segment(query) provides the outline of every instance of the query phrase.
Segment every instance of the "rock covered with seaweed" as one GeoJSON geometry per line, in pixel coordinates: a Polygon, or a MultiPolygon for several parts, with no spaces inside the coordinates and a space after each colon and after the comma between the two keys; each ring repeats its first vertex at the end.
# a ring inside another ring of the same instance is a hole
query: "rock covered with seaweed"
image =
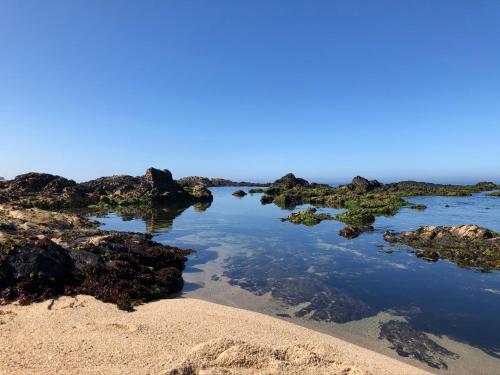
{"type": "Polygon", "coordinates": [[[168,296],[180,291],[183,286],[182,271],[189,251],[163,245],[152,240],[150,235],[137,233],[111,232],[104,232],[97,229],[97,223],[73,214],[47,211],[36,208],[27,209],[14,207],[0,204],[0,301],[4,303],[15,301],[25,304],[65,295],[86,294],[91,295],[103,301],[117,304],[120,308],[129,310],[138,304],[168,296]]]}
{"type": "Polygon", "coordinates": [[[352,183],[335,187],[311,183],[290,173],[275,181],[260,199],[263,204],[274,203],[282,208],[293,209],[296,205],[309,204],[320,207],[343,208],[347,210],[335,216],[336,219],[345,223],[350,227],[340,233],[347,238],[353,238],[358,234],[364,231],[371,230],[376,216],[394,216],[403,206],[419,210],[425,209],[425,205],[416,205],[405,199],[407,197],[427,195],[462,196],[494,189],[499,186],[491,182],[481,182],[475,185],[448,185],[409,181],[405,181],[396,183],[384,184],[376,180],[369,180],[360,176],[353,177],[352,183]]]}
{"type": "Polygon", "coordinates": [[[457,264],[462,267],[475,268],[485,271],[495,269],[500,271],[500,234],[485,228],[480,227],[476,225],[468,224],[470,225],[450,226],[426,226],[420,227],[415,231],[399,232],[386,232],[384,236],[385,240],[391,243],[403,243],[416,249],[416,255],[427,260],[436,261],[439,259],[447,259],[457,264]]]}

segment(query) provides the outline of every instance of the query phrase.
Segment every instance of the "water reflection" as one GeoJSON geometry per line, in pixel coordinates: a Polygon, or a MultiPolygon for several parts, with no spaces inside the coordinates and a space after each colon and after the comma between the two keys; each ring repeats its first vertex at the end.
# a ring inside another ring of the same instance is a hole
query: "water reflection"
{"type": "MultiPolygon", "coordinates": [[[[205,288],[212,288],[208,299],[224,293],[232,286],[241,288],[257,296],[268,296],[274,301],[290,308],[286,312],[275,310],[276,315],[334,324],[350,322],[388,312],[406,321],[403,337],[393,337],[393,347],[416,357],[415,350],[421,349],[420,359],[429,364],[443,368],[456,357],[426,339],[424,346],[411,347],[412,340],[422,340],[422,332],[448,337],[472,345],[497,358],[500,351],[500,272],[482,273],[462,269],[446,261],[430,263],[418,258],[405,245],[392,245],[385,242],[382,236],[385,230],[412,230],[421,225],[452,225],[472,223],[500,231],[500,198],[480,194],[469,197],[412,197],[411,202],[428,205],[428,210],[418,211],[404,208],[394,217],[377,217],[374,232],[366,233],[353,240],[346,240],[337,234],[344,225],[336,221],[327,221],[311,228],[279,221],[289,213],[274,205],[260,205],[260,193],[239,199],[232,196],[233,188],[213,188],[214,202],[208,211],[205,207],[151,210],[147,212],[121,211],[100,218],[106,229],[141,230],[156,233],[156,239],[179,247],[192,248],[197,251],[189,260],[185,273],[186,277],[202,281],[187,285],[184,293],[197,295],[205,288]],[[212,272],[216,264],[221,269],[212,272]],[[434,354],[428,351],[437,348],[434,354]]],[[[384,340],[394,331],[390,329],[400,323],[380,327],[384,340]]],[[[320,209],[334,215],[340,210],[320,209]]],[[[239,305],[239,300],[231,300],[232,305],[239,305]]]]}

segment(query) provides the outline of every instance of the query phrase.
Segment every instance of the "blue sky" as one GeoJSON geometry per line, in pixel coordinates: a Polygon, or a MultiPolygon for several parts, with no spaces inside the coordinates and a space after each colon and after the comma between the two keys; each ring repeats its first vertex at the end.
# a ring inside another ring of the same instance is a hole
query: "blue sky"
{"type": "Polygon", "coordinates": [[[110,174],[141,174],[149,165],[170,169],[176,177],[195,174],[243,179],[272,179],[290,171],[302,176],[319,180],[342,181],[358,174],[387,181],[408,178],[449,181],[492,179],[500,182],[500,0],[365,0],[323,1],[263,0],[65,1],[0,1],[0,176],[10,177],[29,171],[44,171],[82,180],[110,174]]]}

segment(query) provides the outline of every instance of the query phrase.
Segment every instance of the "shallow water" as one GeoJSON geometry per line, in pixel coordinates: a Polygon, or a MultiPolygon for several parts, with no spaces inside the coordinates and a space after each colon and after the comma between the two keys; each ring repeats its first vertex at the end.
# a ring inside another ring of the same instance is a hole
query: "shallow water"
{"type": "MultiPolygon", "coordinates": [[[[375,231],[349,241],[337,234],[344,224],[336,221],[325,221],[312,228],[279,221],[290,213],[274,205],[260,205],[260,194],[237,198],[231,195],[235,188],[213,188],[214,201],[210,207],[192,207],[184,211],[160,212],[139,215],[135,213],[124,215],[112,213],[98,219],[104,224],[103,229],[154,232],[156,241],[197,251],[189,259],[185,273],[186,284],[183,294],[271,314],[335,334],[388,354],[397,356],[387,341],[378,339],[381,324],[395,319],[407,321],[413,332],[423,332],[457,356],[447,355],[428,348],[418,348],[426,354],[417,362],[427,369],[449,367],[450,373],[467,373],[479,363],[484,367],[475,373],[500,373],[500,272],[483,273],[461,268],[447,261],[430,262],[417,258],[409,248],[403,245],[389,245],[382,237],[385,230],[412,230],[421,225],[452,225],[474,223],[500,232],[500,198],[479,194],[469,197],[414,197],[409,201],[428,205],[424,212],[403,207],[394,217],[378,217],[374,225],[375,231]]],[[[320,209],[325,212],[336,213],[343,210],[320,209]]]]}

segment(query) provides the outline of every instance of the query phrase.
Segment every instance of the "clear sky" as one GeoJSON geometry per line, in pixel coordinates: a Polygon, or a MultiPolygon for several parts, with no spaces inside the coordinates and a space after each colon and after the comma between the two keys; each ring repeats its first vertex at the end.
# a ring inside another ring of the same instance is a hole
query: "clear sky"
{"type": "Polygon", "coordinates": [[[463,180],[492,179],[500,182],[500,0],[327,0],[323,1],[267,0],[150,0],[146,1],[58,0],[1,0],[0,11],[0,176],[10,177],[29,171],[44,171],[82,180],[110,174],[141,174],[149,166],[171,169],[176,178],[192,174],[239,179],[272,179],[291,171],[309,179],[340,181],[358,174],[386,181],[409,178],[433,180],[463,180]]]}

